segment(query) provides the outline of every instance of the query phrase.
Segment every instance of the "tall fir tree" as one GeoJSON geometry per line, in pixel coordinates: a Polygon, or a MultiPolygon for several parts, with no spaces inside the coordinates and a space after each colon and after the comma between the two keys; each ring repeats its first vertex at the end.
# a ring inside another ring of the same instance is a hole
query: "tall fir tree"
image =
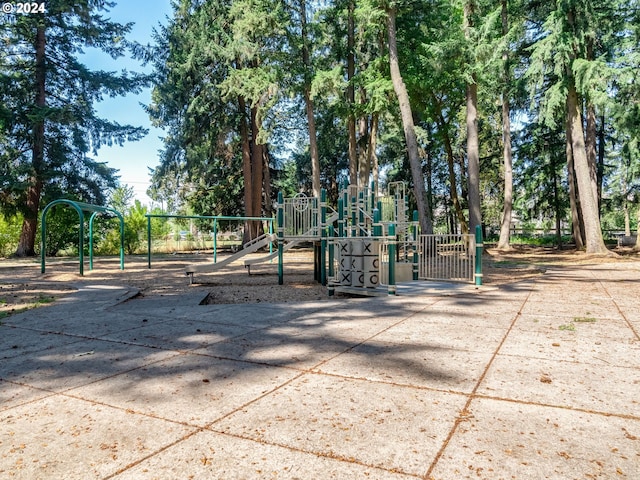
{"type": "Polygon", "coordinates": [[[106,95],[113,96],[139,91],[149,80],[143,75],[98,71],[92,71],[81,62],[80,55],[86,47],[99,48],[115,59],[125,54],[129,45],[125,38],[132,24],[122,25],[108,20],[103,16],[115,3],[103,0],[51,0],[46,3],[46,11],[38,13],[5,15],[0,25],[4,53],[0,58],[0,96],[3,107],[0,116],[5,129],[1,139],[0,162],[2,168],[0,206],[4,212],[21,212],[24,219],[16,256],[34,256],[38,216],[43,198],[48,199],[51,193],[70,195],[81,200],[103,204],[107,191],[117,185],[116,171],[90,157],[102,145],[138,139],[145,134],[144,129],[105,120],[96,115],[94,104],[106,95]]]}

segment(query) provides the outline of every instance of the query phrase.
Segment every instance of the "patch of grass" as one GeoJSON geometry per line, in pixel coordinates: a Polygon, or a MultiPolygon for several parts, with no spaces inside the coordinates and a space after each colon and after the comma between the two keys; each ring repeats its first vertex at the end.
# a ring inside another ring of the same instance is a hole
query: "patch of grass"
{"type": "Polygon", "coordinates": [[[44,295],[40,295],[33,303],[37,306],[51,303],[55,301],[54,297],[44,295]]]}
{"type": "Polygon", "coordinates": [[[572,321],[572,322],[579,323],[594,323],[598,320],[596,318],[590,317],[574,317],[572,321]]]}
{"type": "Polygon", "coordinates": [[[569,331],[575,331],[575,325],[572,323],[568,324],[563,324],[558,327],[560,329],[558,330],[569,331]]]}
{"type": "Polygon", "coordinates": [[[528,264],[525,262],[520,262],[508,260],[502,260],[498,261],[494,261],[493,264],[494,267],[516,267],[525,266],[528,264]]]}

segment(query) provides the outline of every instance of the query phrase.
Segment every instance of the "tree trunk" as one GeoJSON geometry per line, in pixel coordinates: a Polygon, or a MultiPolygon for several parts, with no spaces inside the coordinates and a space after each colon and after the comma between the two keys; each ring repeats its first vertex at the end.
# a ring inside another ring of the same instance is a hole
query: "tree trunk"
{"type": "Polygon", "coordinates": [[[636,234],[637,238],[636,239],[636,243],[633,251],[640,252],[640,209],[638,209],[637,218],[637,223],[636,234]]]}
{"type": "Polygon", "coordinates": [[[417,206],[419,214],[419,221],[422,233],[427,234],[433,234],[432,220],[427,209],[425,188],[421,162],[419,157],[417,140],[409,98],[399,67],[396,37],[396,24],[395,17],[396,13],[394,9],[387,10],[388,18],[388,35],[391,78],[399,104],[409,159],[417,206]]]}
{"type": "Polygon", "coordinates": [[[567,113],[570,130],[574,163],[582,216],[585,228],[585,234],[586,252],[593,254],[604,254],[608,252],[603,239],[599,220],[597,200],[594,193],[584,140],[584,135],[577,94],[574,82],[570,80],[567,97],[567,113]]]}
{"type": "Polygon", "coordinates": [[[30,184],[27,189],[23,223],[15,255],[18,257],[35,256],[35,248],[39,209],[43,185],[41,173],[44,164],[45,130],[44,109],[46,105],[46,69],[45,48],[46,44],[45,29],[44,25],[39,25],[36,32],[35,49],[35,83],[37,119],[33,126],[33,134],[32,157],[30,184]]]}
{"type": "MultiPolygon", "coordinates": [[[[512,213],[513,193],[512,147],[511,143],[510,120],[510,102],[509,89],[510,79],[508,49],[503,50],[504,82],[502,96],[502,118],[503,140],[504,194],[503,212],[499,239],[497,247],[500,250],[511,250],[510,237],[512,213]]],[[[508,21],[507,0],[501,0],[502,33],[505,38],[508,33],[508,21]]]]}
{"type": "Polygon", "coordinates": [[[594,197],[598,206],[598,213],[599,211],[600,201],[598,185],[596,142],[597,135],[595,106],[589,101],[586,108],[586,127],[585,146],[589,168],[590,178],[594,197]]]}
{"type": "Polygon", "coordinates": [[[438,111],[437,121],[441,132],[445,149],[447,155],[449,184],[449,192],[455,215],[460,226],[461,232],[465,235],[469,230],[457,192],[457,182],[454,165],[455,159],[451,139],[448,130],[448,126],[444,117],[441,103],[432,92],[432,98],[438,111]]]}
{"type": "Polygon", "coordinates": [[[578,196],[576,190],[575,172],[573,154],[571,135],[571,130],[569,126],[569,122],[567,119],[566,126],[566,146],[567,168],[567,180],[569,188],[569,195],[571,212],[572,230],[572,234],[576,249],[581,250],[584,248],[584,239],[583,226],[581,222],[581,216],[578,196]]]}
{"type": "Polygon", "coordinates": [[[321,189],[320,174],[320,165],[315,122],[314,111],[314,105],[310,95],[310,87],[306,85],[304,94],[306,107],[307,118],[308,122],[309,139],[311,162],[313,196],[319,198],[321,189]]]}
{"type": "MultiPolygon", "coordinates": [[[[586,125],[585,146],[592,186],[597,204],[599,214],[600,204],[600,199],[598,185],[596,137],[597,137],[596,116],[595,107],[591,100],[587,98],[586,107],[586,125]]],[[[591,61],[595,60],[593,37],[587,37],[587,47],[586,52],[587,60],[591,61]]]]}
{"type": "MultiPolygon", "coordinates": [[[[477,83],[471,83],[467,85],[467,111],[466,116],[467,138],[468,178],[469,212],[469,226],[472,232],[475,227],[482,224],[480,201],[479,176],[479,147],[477,117],[477,83]]],[[[475,82],[475,77],[472,75],[472,81],[475,82]]]]}
{"type": "Polygon", "coordinates": [[[555,155],[550,154],[550,174],[552,178],[554,203],[553,201],[554,208],[556,239],[556,245],[558,250],[562,249],[561,216],[560,211],[559,184],[556,168],[555,161],[555,155]]]}
{"type": "Polygon", "coordinates": [[[379,189],[379,164],[376,151],[379,119],[379,113],[372,113],[371,128],[369,139],[368,154],[368,161],[371,166],[372,170],[374,186],[374,190],[373,192],[374,198],[377,198],[379,189]]]}
{"type": "MultiPolygon", "coordinates": [[[[358,176],[359,178],[358,183],[360,188],[366,188],[369,183],[370,172],[369,153],[368,149],[369,145],[368,137],[369,123],[367,115],[363,115],[359,121],[359,136],[361,144],[358,154],[358,176]]],[[[361,91],[361,101],[363,104],[366,100],[363,92],[361,91]]]]}
{"type": "Polygon", "coordinates": [[[302,51],[303,63],[305,67],[304,95],[308,125],[312,176],[312,184],[313,196],[319,198],[321,189],[320,176],[320,165],[315,122],[313,101],[311,98],[311,64],[308,40],[306,13],[306,0],[300,0],[301,31],[302,35],[302,51]]]}
{"type": "MultiPolygon", "coordinates": [[[[471,74],[471,82],[467,84],[466,91],[466,118],[467,140],[468,181],[469,227],[474,232],[475,227],[482,224],[480,199],[479,176],[479,145],[477,115],[477,86],[476,77],[474,73],[471,74]]],[[[468,41],[470,40],[470,30],[473,25],[471,17],[473,8],[471,1],[467,1],[464,8],[464,24],[465,36],[468,41]]]]}
{"type": "Polygon", "coordinates": [[[347,127],[348,131],[349,178],[350,185],[357,185],[358,178],[356,124],[354,112],[355,96],[355,89],[352,82],[355,75],[355,21],[354,16],[355,4],[355,0],[349,0],[348,7],[347,44],[347,93],[348,115],[347,127]]]}
{"type": "MultiPolygon", "coordinates": [[[[243,97],[238,97],[238,105],[240,113],[240,121],[239,130],[241,139],[242,151],[243,183],[244,181],[244,196],[245,216],[250,217],[253,211],[253,205],[251,161],[251,152],[246,114],[247,114],[246,102],[243,97]]],[[[243,237],[243,244],[251,240],[251,223],[246,220],[243,237]]]]}
{"type": "Polygon", "coordinates": [[[598,147],[597,170],[597,189],[598,195],[597,197],[601,204],[602,196],[602,187],[604,175],[605,149],[605,128],[606,122],[604,113],[601,113],[600,118],[600,128],[598,131],[598,147]]]}
{"type": "Polygon", "coordinates": [[[269,150],[266,144],[263,149],[263,180],[264,202],[264,207],[265,217],[269,218],[273,216],[272,198],[271,178],[269,165],[270,163],[270,157],[269,150]]]}
{"type": "MultiPolygon", "coordinates": [[[[258,142],[260,126],[258,124],[258,118],[257,114],[258,106],[251,108],[251,123],[252,133],[251,154],[252,210],[252,216],[257,217],[262,217],[262,198],[264,151],[264,145],[258,142]]],[[[251,229],[251,240],[262,234],[262,224],[258,221],[253,221],[251,229]]]]}
{"type": "Polygon", "coordinates": [[[631,236],[631,220],[628,201],[624,198],[623,203],[623,204],[624,226],[625,236],[631,236]]]}

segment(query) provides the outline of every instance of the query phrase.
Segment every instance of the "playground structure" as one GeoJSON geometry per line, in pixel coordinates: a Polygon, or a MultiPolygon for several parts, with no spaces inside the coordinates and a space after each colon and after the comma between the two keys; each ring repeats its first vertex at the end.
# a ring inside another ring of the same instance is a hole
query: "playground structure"
{"type": "MultiPolygon", "coordinates": [[[[329,295],[340,292],[368,295],[385,293],[396,294],[396,283],[423,280],[441,280],[482,284],[482,238],[480,226],[476,226],[476,234],[440,235],[425,235],[418,232],[417,211],[410,219],[406,188],[403,182],[389,183],[386,195],[376,196],[374,185],[361,189],[345,183],[340,191],[335,210],[328,205],[324,189],[319,198],[299,194],[291,198],[278,197],[276,218],[217,216],[147,215],[147,243],[148,267],[151,268],[151,218],[173,218],[211,220],[213,224],[211,235],[213,251],[213,263],[189,265],[185,271],[193,284],[194,274],[212,272],[269,246],[269,254],[257,258],[245,259],[244,265],[250,273],[251,266],[278,259],[278,284],[284,284],[284,252],[303,242],[312,243],[314,247],[314,275],[316,280],[328,287],[329,295]],[[261,222],[264,234],[244,244],[242,249],[218,262],[217,256],[218,242],[229,245],[229,240],[219,240],[218,224],[223,221],[240,222],[261,222]],[[277,219],[277,230],[275,234],[273,224],[277,219]],[[277,242],[277,252],[272,248],[277,242]]],[[[100,213],[118,217],[120,222],[120,268],[124,270],[124,220],[120,213],[110,208],[60,198],[46,206],[42,214],[42,259],[41,272],[45,272],[47,213],[54,205],[63,204],[75,208],[79,217],[79,247],[80,275],[84,275],[84,211],[92,212],[89,222],[89,242],[90,269],[93,269],[93,220],[100,213]]]]}
{"type": "Polygon", "coordinates": [[[335,210],[327,205],[326,191],[322,191],[320,198],[299,194],[291,198],[283,198],[283,194],[278,194],[276,235],[271,231],[244,245],[243,249],[219,262],[191,265],[184,270],[193,284],[195,273],[212,272],[276,242],[278,250],[262,257],[245,260],[245,267],[250,270],[251,266],[278,258],[278,284],[284,284],[284,252],[302,242],[311,242],[314,246],[314,273],[316,280],[327,286],[329,295],[340,292],[364,295],[395,294],[397,282],[407,282],[421,280],[441,280],[482,284],[481,254],[483,246],[479,225],[475,234],[439,235],[425,235],[418,232],[417,212],[409,216],[407,191],[404,182],[389,183],[386,195],[376,196],[374,186],[359,189],[350,185],[342,186],[335,210]]]}
{"type": "Polygon", "coordinates": [[[147,256],[148,268],[151,268],[152,252],[153,248],[152,241],[152,218],[168,219],[208,220],[212,222],[212,229],[210,233],[211,245],[213,252],[213,264],[207,265],[194,265],[192,273],[210,271],[220,268],[246,255],[269,245],[270,251],[273,251],[273,242],[275,238],[273,234],[273,218],[261,217],[212,216],[156,214],[147,214],[147,256]],[[245,221],[262,222],[265,234],[243,245],[240,239],[243,234],[239,231],[231,233],[219,230],[222,222],[247,222],[245,221]],[[229,246],[234,254],[218,262],[218,250],[229,246]]]}
{"type": "Polygon", "coordinates": [[[84,245],[85,219],[84,212],[92,212],[89,221],[89,269],[93,270],[93,225],[95,217],[99,214],[106,214],[111,216],[115,216],[119,219],[120,231],[120,269],[124,270],[124,220],[121,213],[111,208],[65,199],[58,199],[49,203],[43,210],[41,217],[41,273],[45,273],[46,269],[46,250],[47,214],[55,205],[65,205],[74,208],[78,214],[79,220],[79,243],[78,247],[79,257],[79,274],[84,276],[84,245]]]}

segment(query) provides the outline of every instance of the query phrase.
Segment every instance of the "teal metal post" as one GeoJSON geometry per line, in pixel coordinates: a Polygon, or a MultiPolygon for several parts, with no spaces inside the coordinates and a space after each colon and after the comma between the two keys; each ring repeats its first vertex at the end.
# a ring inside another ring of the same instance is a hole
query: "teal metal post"
{"type": "Polygon", "coordinates": [[[483,246],[483,242],[482,229],[480,225],[475,226],[475,234],[476,250],[475,254],[476,258],[475,273],[475,285],[478,286],[482,285],[483,276],[482,271],[482,262],[483,246]]]}
{"type": "Polygon", "coordinates": [[[343,198],[338,198],[338,202],[337,206],[338,212],[338,237],[343,238],[345,235],[345,226],[344,203],[343,198]]]}
{"type": "Polygon", "coordinates": [[[352,197],[352,201],[351,206],[352,206],[351,219],[352,224],[351,227],[351,236],[356,238],[357,234],[357,227],[358,229],[357,220],[357,204],[356,197],[352,197]]]}
{"type": "Polygon", "coordinates": [[[95,217],[98,212],[93,212],[90,218],[89,223],[89,271],[93,270],[93,221],[95,217]]]}
{"type": "MultiPolygon", "coordinates": [[[[335,256],[335,230],[333,225],[327,225],[327,233],[329,238],[328,253],[328,278],[335,278],[335,270],[334,266],[335,256]]],[[[328,295],[333,297],[334,293],[334,286],[332,282],[328,282],[328,295]]]]}
{"type": "Polygon", "coordinates": [[[79,233],[79,273],[82,277],[84,274],[84,218],[84,214],[80,212],[79,233]]]}
{"type": "Polygon", "coordinates": [[[349,235],[348,231],[349,213],[348,214],[349,204],[348,193],[347,191],[348,187],[345,182],[342,198],[343,214],[344,228],[343,237],[347,237],[349,235]]]}
{"type": "Polygon", "coordinates": [[[364,191],[360,191],[358,197],[358,204],[359,208],[358,217],[358,232],[359,230],[358,236],[365,236],[364,227],[364,211],[366,207],[364,195],[364,191]]]}
{"type": "Polygon", "coordinates": [[[148,268],[151,269],[151,251],[152,247],[151,238],[151,217],[147,215],[147,252],[148,268]]]}
{"type": "Polygon", "coordinates": [[[419,268],[418,261],[419,263],[418,250],[418,211],[414,210],[413,213],[412,237],[413,259],[413,280],[416,281],[418,280],[419,268]]]}
{"type": "Polygon", "coordinates": [[[396,261],[396,230],[394,224],[390,224],[388,228],[389,241],[388,250],[388,295],[396,295],[395,263],[396,261]]]}
{"type": "MultiPolygon", "coordinates": [[[[272,234],[273,236],[273,219],[272,217],[268,223],[268,229],[270,237],[272,234]]],[[[271,255],[273,252],[273,242],[269,242],[269,254],[271,255]]],[[[270,260],[270,264],[272,261],[273,260],[270,260]]]]}
{"type": "Polygon", "coordinates": [[[213,238],[212,242],[213,254],[213,260],[214,264],[217,263],[217,220],[215,217],[213,220],[213,238]]]}
{"type": "Polygon", "coordinates": [[[381,222],[381,213],[380,209],[376,207],[376,208],[373,209],[373,235],[374,237],[378,237],[382,236],[382,226],[380,222],[381,222]]]}
{"type": "Polygon", "coordinates": [[[327,193],[325,189],[321,189],[320,206],[320,232],[321,236],[320,267],[320,281],[321,285],[327,285],[326,270],[327,234],[326,229],[327,205],[326,203],[327,193]]]}
{"type": "Polygon", "coordinates": [[[284,231],[284,201],[282,192],[278,192],[278,197],[277,224],[278,244],[278,284],[283,286],[283,275],[284,231]]]}
{"type": "Polygon", "coordinates": [[[371,181],[370,186],[370,208],[372,212],[376,207],[376,183],[373,181],[371,181]]]}

